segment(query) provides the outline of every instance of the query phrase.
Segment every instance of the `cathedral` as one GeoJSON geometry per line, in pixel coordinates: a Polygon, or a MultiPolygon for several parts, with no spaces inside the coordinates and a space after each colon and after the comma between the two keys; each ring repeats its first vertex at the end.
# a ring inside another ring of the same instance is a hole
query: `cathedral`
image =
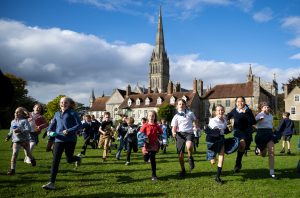
{"type": "Polygon", "coordinates": [[[161,8],[159,12],[155,47],[150,58],[149,64],[148,87],[141,87],[137,84],[133,90],[130,85],[126,85],[126,89],[114,89],[111,96],[104,96],[104,94],[100,97],[96,98],[93,90],[90,99],[90,107],[89,114],[94,114],[96,118],[100,119],[105,111],[109,111],[115,121],[125,114],[134,118],[138,123],[144,117],[146,117],[148,111],[151,110],[157,111],[160,106],[164,103],[168,103],[172,105],[176,105],[176,101],[180,98],[184,99],[187,103],[188,108],[194,112],[200,123],[205,123],[213,114],[215,105],[222,104],[225,108],[227,114],[235,105],[235,98],[239,96],[244,96],[249,107],[257,112],[260,101],[268,101],[275,111],[277,108],[277,102],[278,86],[275,79],[271,82],[265,82],[253,74],[251,64],[249,68],[248,75],[245,75],[246,79],[246,83],[226,84],[217,85],[212,88],[203,89],[203,81],[199,79],[191,79],[191,85],[192,89],[184,89],[178,81],[175,85],[170,79],[170,71],[169,59],[165,48],[163,26],[161,8]]]}

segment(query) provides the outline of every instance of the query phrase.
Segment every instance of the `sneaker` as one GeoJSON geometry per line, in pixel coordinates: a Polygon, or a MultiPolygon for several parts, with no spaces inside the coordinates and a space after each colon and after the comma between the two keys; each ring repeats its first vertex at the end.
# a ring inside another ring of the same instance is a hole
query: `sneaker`
{"type": "Polygon", "coordinates": [[[151,180],[153,181],[157,181],[157,176],[152,176],[151,180]]]}
{"type": "Polygon", "coordinates": [[[10,169],[7,173],[7,175],[12,175],[10,176],[15,175],[15,169],[10,169]]]}
{"type": "Polygon", "coordinates": [[[277,178],[275,174],[271,174],[273,175],[270,175],[272,179],[277,180],[278,178],[278,176],[277,178]]]}
{"type": "Polygon", "coordinates": [[[24,163],[31,164],[31,161],[29,157],[25,157],[24,159],[24,163]]]}
{"type": "Polygon", "coordinates": [[[183,170],[179,173],[179,178],[183,178],[181,179],[185,178],[186,174],[186,172],[187,171],[183,170]]]}
{"type": "Polygon", "coordinates": [[[234,173],[239,173],[241,169],[242,165],[235,165],[234,169],[234,173]]]}
{"type": "Polygon", "coordinates": [[[129,165],[130,163],[131,162],[126,161],[125,165],[129,165]]]}
{"type": "Polygon", "coordinates": [[[283,147],[282,150],[280,152],[281,154],[285,153],[285,149],[283,147]]]}
{"type": "Polygon", "coordinates": [[[287,154],[290,155],[291,155],[291,153],[290,149],[288,149],[287,154]]]}
{"type": "Polygon", "coordinates": [[[193,157],[191,156],[190,155],[189,159],[190,173],[194,168],[195,166],[193,157]]]}
{"type": "Polygon", "coordinates": [[[36,166],[36,161],[33,157],[33,159],[31,159],[31,162],[32,166],[36,166]]]}
{"type": "Polygon", "coordinates": [[[55,187],[54,183],[50,182],[42,186],[43,189],[50,190],[54,190],[55,188],[55,187]]]}
{"type": "Polygon", "coordinates": [[[259,155],[260,153],[260,151],[258,147],[255,147],[255,151],[254,149],[255,155],[259,155]]]}
{"type": "Polygon", "coordinates": [[[216,177],[215,180],[218,184],[222,185],[224,183],[223,180],[222,181],[220,177],[216,177]]]}
{"type": "Polygon", "coordinates": [[[78,159],[75,163],[76,168],[77,167],[81,165],[82,159],[82,158],[81,154],[76,155],[78,156],[78,159]]]}

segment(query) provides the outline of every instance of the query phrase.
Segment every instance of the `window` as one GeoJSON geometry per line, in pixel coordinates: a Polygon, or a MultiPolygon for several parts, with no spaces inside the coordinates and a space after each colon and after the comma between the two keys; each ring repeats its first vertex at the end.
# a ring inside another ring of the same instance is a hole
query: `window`
{"type": "Polygon", "coordinates": [[[149,105],[150,103],[150,99],[147,97],[145,101],[145,105],[149,105]]]}
{"type": "Polygon", "coordinates": [[[225,103],[226,107],[230,107],[230,100],[226,100],[226,105],[225,103]]]}
{"type": "Polygon", "coordinates": [[[175,97],[173,95],[170,99],[170,104],[175,104],[175,97]]]}
{"type": "Polygon", "coordinates": [[[144,110],[144,117],[147,118],[147,115],[148,111],[146,110],[144,110]]]}
{"type": "Polygon", "coordinates": [[[222,101],[221,100],[217,100],[217,105],[221,105],[222,103],[222,101]]]}
{"type": "Polygon", "coordinates": [[[132,104],[132,100],[130,98],[128,101],[128,106],[131,106],[132,104]]]}
{"type": "Polygon", "coordinates": [[[297,102],[299,102],[300,100],[300,95],[295,95],[294,97],[294,101],[297,102]]]}
{"type": "Polygon", "coordinates": [[[182,99],[187,102],[187,97],[185,96],[183,96],[182,99]]]}
{"type": "Polygon", "coordinates": [[[162,98],[160,96],[157,100],[157,104],[160,104],[158,105],[162,104],[162,98]]]}
{"type": "Polygon", "coordinates": [[[137,99],[136,101],[136,105],[140,105],[140,99],[137,99]]]}
{"type": "Polygon", "coordinates": [[[139,110],[138,111],[137,118],[140,118],[141,116],[141,112],[143,111],[139,110]]]}
{"type": "Polygon", "coordinates": [[[295,115],[296,113],[296,107],[292,106],[294,107],[291,107],[291,111],[290,109],[291,114],[295,115]]]}

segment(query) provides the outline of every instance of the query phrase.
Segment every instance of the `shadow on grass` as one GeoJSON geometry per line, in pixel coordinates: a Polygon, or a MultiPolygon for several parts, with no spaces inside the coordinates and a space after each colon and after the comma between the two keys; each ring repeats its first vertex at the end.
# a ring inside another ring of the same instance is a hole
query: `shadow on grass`
{"type": "MultiPolygon", "coordinates": [[[[127,194],[121,193],[109,192],[105,192],[103,193],[98,193],[86,195],[67,196],[68,197],[72,198],[79,197],[85,198],[94,197],[162,197],[168,195],[164,193],[141,193],[127,194]]],[[[66,197],[66,196],[56,196],[57,198],[61,198],[66,197]]]]}

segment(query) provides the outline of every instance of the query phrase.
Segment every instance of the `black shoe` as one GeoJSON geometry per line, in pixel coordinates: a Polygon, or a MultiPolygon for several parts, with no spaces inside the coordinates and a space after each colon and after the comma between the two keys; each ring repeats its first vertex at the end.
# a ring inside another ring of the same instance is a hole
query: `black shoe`
{"type": "Polygon", "coordinates": [[[190,155],[189,159],[190,173],[194,168],[195,166],[193,157],[191,156],[190,155]]]}
{"type": "Polygon", "coordinates": [[[185,179],[186,173],[186,172],[187,171],[183,170],[179,173],[179,178],[183,179],[184,177],[185,179]]]}
{"type": "Polygon", "coordinates": [[[234,169],[234,173],[239,173],[241,169],[242,166],[240,165],[235,165],[234,169]]]}
{"type": "Polygon", "coordinates": [[[224,183],[223,180],[222,181],[220,177],[216,177],[215,180],[218,184],[222,185],[224,183]]]}
{"type": "Polygon", "coordinates": [[[31,159],[31,162],[32,166],[36,166],[36,161],[33,157],[33,159],[31,159]]]}
{"type": "Polygon", "coordinates": [[[287,152],[288,155],[292,155],[291,154],[290,148],[287,152]]]}
{"type": "Polygon", "coordinates": [[[15,169],[10,169],[7,173],[7,175],[15,175],[15,169]]]}
{"type": "Polygon", "coordinates": [[[280,152],[281,154],[285,153],[285,149],[283,148],[280,152]]]}

